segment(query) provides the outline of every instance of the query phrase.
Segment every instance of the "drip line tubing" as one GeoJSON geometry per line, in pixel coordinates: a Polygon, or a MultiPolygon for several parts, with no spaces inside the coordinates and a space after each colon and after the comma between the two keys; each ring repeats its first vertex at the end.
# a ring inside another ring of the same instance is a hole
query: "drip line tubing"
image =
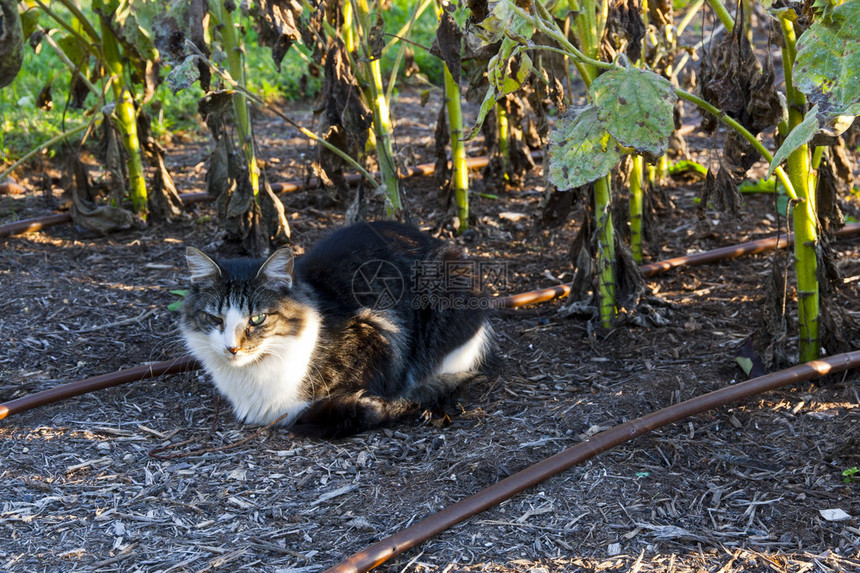
{"type": "MultiPolygon", "coordinates": [[[[71,213],[66,212],[40,217],[20,220],[0,226],[0,238],[37,231],[50,226],[71,222],[71,213]]],[[[295,180],[280,182],[276,182],[271,185],[273,192],[279,194],[319,188],[321,184],[320,178],[311,178],[307,180],[295,180]]],[[[414,166],[407,169],[399,176],[403,179],[430,175],[435,172],[435,164],[428,163],[414,166]]],[[[214,200],[207,192],[181,194],[180,197],[184,203],[193,203],[214,200]]],[[[479,169],[487,165],[490,159],[486,155],[467,159],[467,166],[471,169],[479,169]]],[[[357,173],[352,173],[345,176],[348,185],[357,185],[361,180],[363,176],[357,173]]],[[[541,152],[535,151],[531,155],[536,161],[542,158],[541,152]]]]}
{"type": "Polygon", "coordinates": [[[791,384],[818,378],[827,374],[841,372],[860,366],[860,350],[810,362],[723,388],[685,401],[599,433],[555,455],[529,467],[483,490],[449,506],[398,532],[379,541],[330,568],[324,573],[363,573],[480,512],[511,498],[518,493],[614,447],[669,424],[722,406],[791,384]]]}
{"type": "Polygon", "coordinates": [[[200,364],[190,356],[184,356],[148,365],[142,365],[119,371],[89,378],[84,380],[61,385],[47,390],[26,396],[0,404],[0,420],[12,414],[90,392],[131,382],[135,382],[163,375],[191,371],[200,368],[200,364]]]}
{"type": "MultiPolygon", "coordinates": [[[[80,381],[76,381],[0,404],[0,420],[9,415],[79,395],[129,382],[137,381],[166,374],[195,370],[201,367],[191,356],[183,356],[178,358],[101,375],[80,381]]],[[[646,276],[652,276],[685,265],[698,265],[736,257],[746,254],[758,253],[790,244],[792,234],[755,241],[644,265],[640,268],[646,276]]],[[[566,296],[570,293],[571,284],[564,284],[499,298],[495,306],[499,308],[514,308],[566,296]]],[[[860,234],[860,223],[851,223],[837,233],[838,237],[843,238],[860,234]]]]}
{"type": "MultiPolygon", "coordinates": [[[[683,266],[697,266],[727,260],[745,255],[756,254],[773,250],[777,248],[785,248],[793,244],[793,233],[762,239],[756,240],[703,252],[641,265],[639,268],[644,276],[649,277],[683,266]]],[[[567,283],[500,298],[497,307],[502,308],[514,308],[535,303],[543,302],[569,295],[573,283],[567,283]]],[[[851,223],[846,225],[835,234],[839,238],[849,238],[860,234],[860,223],[851,223]]]]}

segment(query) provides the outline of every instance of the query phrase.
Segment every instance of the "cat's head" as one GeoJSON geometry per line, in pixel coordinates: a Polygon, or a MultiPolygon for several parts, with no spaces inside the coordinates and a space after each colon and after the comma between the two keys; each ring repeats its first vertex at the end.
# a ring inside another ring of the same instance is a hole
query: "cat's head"
{"type": "Polygon", "coordinates": [[[279,249],[265,260],[241,259],[216,261],[194,247],[188,247],[186,253],[192,284],[183,306],[182,330],[190,350],[200,359],[223,366],[240,367],[257,361],[266,355],[279,352],[279,348],[301,333],[307,320],[307,307],[293,298],[294,277],[292,252],[287,248],[279,249]]]}

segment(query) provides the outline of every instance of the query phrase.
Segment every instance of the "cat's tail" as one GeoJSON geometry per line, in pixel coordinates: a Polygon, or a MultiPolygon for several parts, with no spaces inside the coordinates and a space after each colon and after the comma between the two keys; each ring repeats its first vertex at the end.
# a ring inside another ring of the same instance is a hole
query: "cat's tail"
{"type": "Polygon", "coordinates": [[[404,399],[389,400],[363,392],[348,394],[331,396],[315,402],[300,415],[293,428],[296,433],[301,435],[325,438],[343,438],[372,429],[389,425],[420,409],[419,403],[404,399]]]}

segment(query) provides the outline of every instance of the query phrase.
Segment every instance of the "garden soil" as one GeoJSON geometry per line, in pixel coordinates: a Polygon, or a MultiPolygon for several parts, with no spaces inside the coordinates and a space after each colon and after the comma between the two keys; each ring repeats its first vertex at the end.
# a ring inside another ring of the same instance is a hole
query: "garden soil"
{"type": "MultiPolygon", "coordinates": [[[[201,371],[127,384],[11,416],[0,422],[0,571],[228,571],[315,572],[601,430],[747,378],[735,360],[745,340],[761,336],[762,314],[771,270],[790,267],[790,253],[739,258],[707,266],[679,269],[647,279],[649,309],[660,321],[626,322],[608,331],[561,300],[498,312],[493,321],[500,345],[499,375],[474,382],[454,400],[446,416],[422,417],[339,441],[304,438],[280,427],[261,431],[238,423],[201,371]]],[[[379,571],[508,572],[612,571],[737,572],[860,571],[860,481],[846,481],[843,471],[860,465],[860,371],[788,387],[687,419],[619,446],[481,513],[382,565],[379,571]]],[[[225,242],[211,203],[194,203],[179,220],[100,237],[69,224],[3,240],[0,263],[0,402],[73,381],[183,354],[173,291],[188,286],[183,249],[190,244],[212,253],[239,254],[239,247],[225,242]]],[[[462,246],[473,260],[504,265],[504,280],[494,283],[495,294],[506,295],[569,281],[575,265],[570,250],[584,217],[581,204],[557,227],[541,223],[540,204],[546,187],[538,164],[520,187],[499,190],[473,173],[473,231],[456,238],[432,176],[406,181],[407,205],[418,226],[462,246]]],[[[786,228],[769,195],[745,195],[738,220],[708,209],[703,220],[695,216],[702,180],[683,176],[662,184],[645,258],[652,261],[770,236],[786,228]]],[[[315,152],[297,132],[272,115],[260,113],[255,121],[267,176],[271,182],[306,178],[315,152]]],[[[422,108],[418,91],[404,90],[396,102],[396,144],[402,166],[431,162],[438,93],[422,108]]],[[[344,222],[345,205],[334,204],[322,189],[282,194],[297,255],[344,222]]],[[[49,213],[62,201],[59,167],[46,162],[23,174],[24,194],[0,196],[0,223],[49,213]]],[[[203,135],[166,141],[168,163],[181,193],[203,192],[209,143],[203,135]]],[[[860,319],[860,238],[833,243],[843,278],[833,303],[847,318],[860,319]]],[[[702,163],[717,159],[711,141],[690,139],[691,154],[702,163]]],[[[289,104],[287,114],[311,128],[311,104],[289,104]]],[[[785,345],[789,356],[796,352],[796,331],[789,326],[785,345]]],[[[481,139],[468,143],[470,156],[482,155],[481,139]]],[[[379,214],[380,199],[369,195],[370,216],[379,214]]],[[[790,321],[796,320],[792,291],[788,289],[790,321]]],[[[859,333],[849,325],[846,340],[855,345],[859,333]]]]}

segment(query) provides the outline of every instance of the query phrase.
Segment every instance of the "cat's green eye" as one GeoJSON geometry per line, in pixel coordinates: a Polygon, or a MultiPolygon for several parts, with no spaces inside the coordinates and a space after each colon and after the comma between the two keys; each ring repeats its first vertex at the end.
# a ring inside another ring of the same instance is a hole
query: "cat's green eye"
{"type": "Polygon", "coordinates": [[[267,316],[264,312],[250,317],[249,322],[250,326],[260,326],[265,321],[267,316]]]}

